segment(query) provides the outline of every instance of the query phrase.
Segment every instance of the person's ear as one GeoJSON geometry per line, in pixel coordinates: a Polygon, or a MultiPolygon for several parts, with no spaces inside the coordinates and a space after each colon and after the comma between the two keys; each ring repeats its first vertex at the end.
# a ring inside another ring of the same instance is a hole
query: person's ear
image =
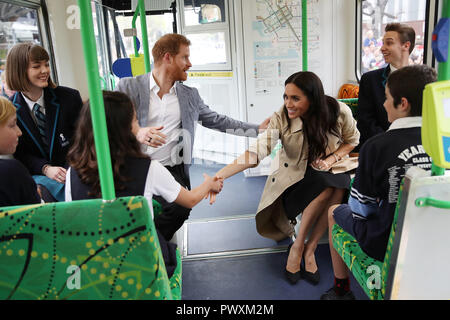
{"type": "Polygon", "coordinates": [[[409,41],[407,41],[402,45],[404,49],[408,51],[408,54],[411,46],[411,42],[409,41]]]}
{"type": "Polygon", "coordinates": [[[170,63],[172,62],[172,58],[173,58],[171,54],[167,52],[167,53],[164,54],[163,59],[164,62],[170,63]]]}
{"type": "Polygon", "coordinates": [[[411,106],[407,98],[403,97],[402,96],[400,105],[398,106],[399,110],[400,111],[406,115],[409,115],[411,110],[411,106]]]}

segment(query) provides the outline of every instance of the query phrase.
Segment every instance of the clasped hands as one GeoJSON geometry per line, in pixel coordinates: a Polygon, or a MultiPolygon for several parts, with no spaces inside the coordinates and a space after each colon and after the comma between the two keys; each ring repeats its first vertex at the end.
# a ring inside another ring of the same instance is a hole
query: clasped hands
{"type": "Polygon", "coordinates": [[[216,176],[212,177],[204,173],[203,175],[205,180],[205,181],[209,180],[210,189],[208,193],[206,195],[204,199],[208,199],[208,196],[210,199],[210,205],[214,204],[216,200],[216,196],[222,191],[224,178],[216,176]]]}

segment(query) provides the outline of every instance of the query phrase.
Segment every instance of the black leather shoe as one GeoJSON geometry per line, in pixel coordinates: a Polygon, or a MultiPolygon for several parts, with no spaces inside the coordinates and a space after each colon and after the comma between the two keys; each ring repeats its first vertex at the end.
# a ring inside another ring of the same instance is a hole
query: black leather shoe
{"type": "Polygon", "coordinates": [[[295,272],[297,273],[292,273],[286,270],[285,269],[285,274],[287,279],[289,283],[293,285],[297,283],[301,278],[301,271],[295,272]]]}
{"type": "Polygon", "coordinates": [[[318,270],[314,273],[309,272],[304,269],[302,269],[300,270],[302,278],[314,285],[317,285],[320,281],[320,275],[318,270]]]}
{"type": "Polygon", "coordinates": [[[348,291],[345,295],[341,296],[340,296],[335,292],[334,287],[331,287],[326,293],[322,295],[320,299],[323,300],[357,300],[352,292],[353,291],[348,291]]]}
{"type": "Polygon", "coordinates": [[[302,278],[303,278],[310,283],[314,285],[317,285],[320,281],[320,276],[318,268],[317,271],[313,273],[311,272],[306,271],[306,268],[304,264],[305,258],[303,255],[302,260],[302,265],[300,270],[302,278]]]}
{"type": "MultiPolygon", "coordinates": [[[[293,273],[289,272],[290,271],[285,270],[285,275],[289,283],[293,284],[293,285],[297,283],[301,278],[301,270],[297,272],[293,273]]],[[[291,247],[292,247],[293,243],[291,243],[288,247],[287,251],[288,255],[289,255],[291,247]]]]}

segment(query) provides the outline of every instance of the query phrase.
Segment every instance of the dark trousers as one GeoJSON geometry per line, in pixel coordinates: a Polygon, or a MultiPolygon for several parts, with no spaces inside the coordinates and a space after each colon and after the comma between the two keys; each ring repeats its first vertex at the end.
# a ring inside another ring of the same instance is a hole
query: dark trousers
{"type": "MultiPolygon", "coordinates": [[[[156,228],[162,234],[164,238],[168,241],[172,238],[176,231],[183,225],[184,221],[188,219],[191,209],[186,208],[179,205],[174,202],[170,203],[166,202],[162,197],[158,196],[152,197],[161,204],[163,211],[158,217],[154,220],[156,228]]],[[[191,189],[190,182],[189,178],[185,172],[184,168],[184,164],[180,164],[172,167],[166,166],[166,167],[178,183],[180,183],[182,187],[184,187],[190,190],[191,189]]]]}

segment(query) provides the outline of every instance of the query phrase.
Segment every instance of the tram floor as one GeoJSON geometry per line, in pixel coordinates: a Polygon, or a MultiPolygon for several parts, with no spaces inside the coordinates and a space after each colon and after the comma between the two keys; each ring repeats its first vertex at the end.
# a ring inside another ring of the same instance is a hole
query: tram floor
{"type": "MultiPolygon", "coordinates": [[[[261,237],[256,231],[254,217],[265,182],[266,177],[256,177],[246,178],[242,172],[225,181],[225,185],[215,204],[211,206],[205,201],[195,207],[184,227],[183,257],[182,299],[191,300],[316,300],[333,285],[334,280],[328,244],[325,236],[321,241],[316,251],[316,259],[321,277],[320,282],[316,287],[301,279],[296,285],[290,285],[285,278],[284,271],[287,257],[286,248],[291,241],[290,239],[278,242],[261,237]]],[[[202,173],[212,175],[225,165],[210,163],[190,166],[191,183],[194,188],[202,182],[202,173]]],[[[368,298],[351,275],[351,288],[357,299],[364,300],[368,298]]]]}
{"type": "MultiPolygon", "coordinates": [[[[328,244],[321,244],[316,251],[316,258],[321,278],[319,284],[315,286],[303,280],[294,285],[289,284],[285,278],[284,271],[287,256],[287,252],[269,253],[257,255],[189,261],[183,261],[182,300],[316,300],[332,286],[334,280],[328,244]]],[[[369,300],[354,278],[350,276],[351,288],[357,300],[369,300]]]]}

